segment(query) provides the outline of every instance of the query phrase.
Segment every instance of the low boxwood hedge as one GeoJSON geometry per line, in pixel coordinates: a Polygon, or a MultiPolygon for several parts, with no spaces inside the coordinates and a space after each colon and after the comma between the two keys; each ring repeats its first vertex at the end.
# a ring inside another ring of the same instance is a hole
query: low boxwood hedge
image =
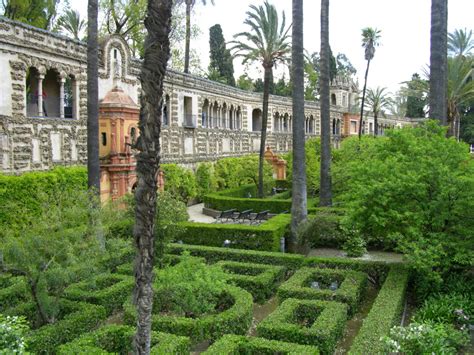
{"type": "Polygon", "coordinates": [[[399,322],[401,313],[403,309],[406,291],[409,279],[409,271],[402,265],[392,265],[386,279],[375,300],[369,313],[365,319],[350,349],[349,354],[383,354],[384,345],[380,338],[389,334],[391,328],[399,322]]]}
{"type": "MultiPolygon", "coordinates": [[[[54,354],[57,347],[61,344],[71,341],[78,336],[94,329],[106,318],[106,311],[104,307],[83,302],[77,302],[64,299],[59,299],[59,304],[61,319],[52,324],[45,325],[37,329],[32,330],[26,337],[25,340],[28,345],[28,351],[32,353],[45,354],[54,354]]],[[[33,303],[24,303],[20,306],[8,311],[13,315],[24,315],[32,321],[31,317],[35,308],[33,303]]]]}
{"type": "Polygon", "coordinates": [[[83,301],[104,306],[108,314],[120,309],[123,303],[132,291],[134,284],[134,279],[128,276],[117,274],[102,274],[89,279],[73,284],[67,287],[64,292],[64,297],[76,301],[83,301]]]}
{"type": "MultiPolygon", "coordinates": [[[[165,254],[163,257],[163,265],[164,267],[173,266],[177,264],[182,260],[180,255],[165,254]]],[[[118,266],[115,272],[118,274],[133,276],[134,275],[133,264],[134,263],[127,263],[118,266]]],[[[155,257],[155,269],[157,266],[157,261],[155,257]]]]}
{"type": "MultiPolygon", "coordinates": [[[[219,313],[202,316],[198,318],[191,318],[157,314],[152,314],[152,330],[159,331],[190,337],[193,342],[197,342],[207,340],[216,340],[224,334],[246,334],[252,322],[253,302],[252,295],[248,292],[240,288],[234,286],[228,285],[224,292],[227,297],[233,301],[229,308],[219,313]]],[[[132,325],[136,325],[136,310],[129,299],[124,305],[124,323],[132,325]]]]}
{"type": "MultiPolygon", "coordinates": [[[[58,355],[81,354],[122,354],[124,355],[132,353],[133,336],[134,336],[136,329],[130,326],[116,325],[107,325],[93,332],[87,333],[69,343],[60,346],[57,353],[58,355]]],[[[151,336],[151,354],[176,354],[180,355],[189,354],[190,343],[188,338],[171,334],[152,331],[151,336]]]]}
{"type": "Polygon", "coordinates": [[[345,326],[347,318],[347,305],[337,302],[333,302],[314,300],[309,300],[287,299],[269,316],[260,323],[257,327],[257,334],[261,337],[295,343],[317,346],[322,354],[332,354],[336,345],[338,339],[342,336],[345,326]]]}
{"type": "Polygon", "coordinates": [[[272,296],[276,291],[277,286],[284,278],[286,269],[281,266],[268,265],[251,263],[245,263],[229,261],[221,261],[216,264],[221,266],[224,270],[230,274],[229,281],[250,292],[257,303],[262,303],[272,296]]]}
{"type": "Polygon", "coordinates": [[[244,250],[238,249],[195,245],[173,244],[175,243],[169,245],[168,252],[174,254],[181,254],[185,251],[188,251],[191,255],[205,258],[208,262],[213,263],[222,260],[257,263],[263,264],[280,265],[287,267],[289,269],[294,270],[300,267],[304,261],[304,256],[295,254],[288,254],[273,252],[266,252],[251,250],[244,250]]]}
{"type": "Polygon", "coordinates": [[[367,285],[367,275],[361,272],[349,270],[325,269],[311,268],[305,267],[300,269],[288,280],[279,287],[277,293],[279,299],[282,300],[289,298],[306,299],[316,299],[341,302],[346,303],[349,307],[351,314],[355,313],[357,307],[367,285]],[[337,281],[338,285],[337,290],[333,291],[327,288],[332,281],[337,281]],[[310,285],[313,280],[319,282],[321,289],[313,289],[310,285]]]}
{"type": "Polygon", "coordinates": [[[284,342],[256,337],[248,337],[228,334],[224,336],[217,341],[206,351],[201,354],[205,355],[238,354],[270,354],[293,355],[318,355],[319,351],[317,347],[284,342]]]}
{"type": "Polygon", "coordinates": [[[280,238],[284,237],[288,231],[291,217],[289,215],[284,214],[275,216],[259,225],[233,224],[215,224],[188,222],[182,222],[179,224],[187,230],[179,237],[184,243],[219,247],[222,246],[225,240],[230,240],[232,248],[248,249],[268,251],[278,251],[280,247],[280,238]]]}

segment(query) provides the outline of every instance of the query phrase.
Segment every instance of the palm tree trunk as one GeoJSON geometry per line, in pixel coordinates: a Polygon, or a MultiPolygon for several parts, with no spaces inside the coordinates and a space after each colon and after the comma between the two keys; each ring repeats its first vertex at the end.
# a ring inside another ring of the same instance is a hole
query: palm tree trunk
{"type": "Polygon", "coordinates": [[[293,118],[294,122],[293,127],[293,167],[291,221],[291,234],[289,246],[291,251],[295,251],[298,242],[297,231],[298,225],[307,219],[307,196],[306,175],[305,152],[305,124],[304,101],[304,71],[303,38],[303,0],[293,0],[293,16],[292,39],[292,76],[293,88],[292,92],[293,100],[293,118]]]}
{"type": "Polygon", "coordinates": [[[184,73],[189,73],[190,53],[190,49],[191,27],[191,16],[192,0],[186,0],[186,19],[185,40],[185,50],[184,73]]]}
{"type": "Polygon", "coordinates": [[[365,100],[367,83],[368,75],[370,64],[370,58],[367,62],[367,66],[365,74],[364,84],[362,97],[361,106],[361,110],[359,123],[359,127],[358,134],[359,140],[361,139],[362,131],[363,120],[364,110],[365,100]]]}
{"type": "Polygon", "coordinates": [[[332,202],[331,171],[330,173],[331,159],[331,134],[330,111],[329,105],[330,101],[329,97],[330,63],[329,34],[329,0],[321,0],[321,78],[320,87],[321,93],[320,97],[321,117],[321,154],[320,177],[320,206],[331,206],[332,202]]]}
{"type": "Polygon", "coordinates": [[[264,155],[266,146],[266,141],[267,125],[268,117],[269,95],[270,85],[271,79],[273,75],[272,70],[272,64],[268,65],[264,65],[264,80],[263,103],[262,122],[261,133],[261,137],[259,157],[258,185],[258,197],[263,199],[264,195],[263,172],[264,159],[264,155]]]}
{"type": "Polygon", "coordinates": [[[377,137],[378,135],[378,114],[374,112],[374,136],[377,137]]]}
{"type": "Polygon", "coordinates": [[[88,0],[88,28],[87,51],[87,116],[87,156],[88,178],[88,187],[98,198],[100,195],[100,172],[99,149],[99,132],[98,114],[99,110],[98,105],[98,0],[88,0]]]}
{"type": "Polygon", "coordinates": [[[145,51],[140,79],[142,92],[140,97],[141,107],[139,123],[140,135],[134,148],[138,149],[136,170],[138,183],[135,194],[136,205],[135,212],[134,238],[137,251],[134,268],[135,278],[134,301],[137,307],[137,331],[134,338],[134,349],[136,354],[150,354],[151,319],[153,300],[153,291],[152,287],[154,254],[154,225],[156,209],[157,187],[156,179],[159,167],[160,155],[160,137],[163,88],[163,82],[170,53],[169,35],[171,27],[171,11],[173,0],[148,0],[147,15],[145,22],[145,26],[148,32],[144,45],[145,51]]]}
{"type": "Polygon", "coordinates": [[[439,120],[442,125],[448,125],[447,116],[447,11],[447,0],[432,0],[431,7],[431,36],[430,59],[430,73],[429,114],[430,118],[439,120]]]}

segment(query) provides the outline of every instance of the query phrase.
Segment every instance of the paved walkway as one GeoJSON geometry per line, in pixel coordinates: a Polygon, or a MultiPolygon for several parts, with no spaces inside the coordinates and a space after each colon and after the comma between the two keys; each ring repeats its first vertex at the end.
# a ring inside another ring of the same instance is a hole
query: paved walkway
{"type": "Polygon", "coordinates": [[[200,203],[189,207],[187,209],[189,216],[189,221],[195,222],[208,223],[214,223],[215,219],[213,217],[205,215],[202,212],[204,205],[204,203],[200,203]]]}

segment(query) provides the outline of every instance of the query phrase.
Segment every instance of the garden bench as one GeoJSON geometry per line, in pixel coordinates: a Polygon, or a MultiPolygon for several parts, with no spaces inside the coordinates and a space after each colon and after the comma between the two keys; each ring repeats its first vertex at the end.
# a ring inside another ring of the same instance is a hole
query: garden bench
{"type": "Polygon", "coordinates": [[[251,214],[253,210],[252,209],[248,209],[248,210],[243,211],[238,214],[236,220],[237,220],[241,223],[243,223],[245,220],[250,219],[251,214]]]}
{"type": "Polygon", "coordinates": [[[231,209],[229,210],[221,211],[219,215],[216,218],[215,224],[216,223],[223,223],[225,219],[225,221],[229,221],[232,217],[236,211],[236,209],[231,209]]]}
{"type": "Polygon", "coordinates": [[[250,224],[259,224],[264,221],[265,221],[269,213],[269,210],[265,210],[265,211],[258,212],[253,218],[250,216],[250,224]]]}

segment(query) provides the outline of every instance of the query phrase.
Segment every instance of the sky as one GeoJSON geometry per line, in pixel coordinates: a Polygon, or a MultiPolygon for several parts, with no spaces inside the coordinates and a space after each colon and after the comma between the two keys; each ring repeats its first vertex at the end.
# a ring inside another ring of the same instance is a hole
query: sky
{"type": "MultiPolygon", "coordinates": [[[[375,56],[371,64],[368,81],[368,87],[386,87],[393,92],[397,91],[401,82],[409,80],[414,72],[421,73],[422,69],[429,63],[430,15],[431,0],[330,0],[329,21],[329,38],[333,54],[345,53],[357,70],[356,77],[362,87],[366,65],[363,48],[361,46],[361,30],[365,27],[374,27],[381,30],[381,45],[376,49],[375,56]]],[[[207,68],[209,60],[209,27],[220,23],[226,41],[231,41],[234,34],[249,29],[243,23],[250,5],[262,5],[264,0],[214,0],[214,7],[208,0],[205,7],[198,1],[191,21],[198,25],[202,32],[199,38],[191,42],[191,47],[197,50],[200,56],[202,68],[207,68]]],[[[304,47],[311,53],[320,50],[320,0],[305,0],[304,5],[304,47]]],[[[474,0],[448,0],[448,32],[461,28],[474,29],[474,0]]],[[[288,22],[291,23],[291,0],[268,0],[277,7],[278,12],[284,11],[288,22]]],[[[82,0],[70,0],[71,7],[78,9],[85,17],[87,9],[87,2],[82,0]]],[[[237,58],[233,61],[237,78],[245,69],[240,65],[241,59],[237,58]]],[[[252,77],[256,78],[261,64],[252,64],[249,69],[252,77]]],[[[281,67],[276,76],[281,75],[281,67]]]]}

